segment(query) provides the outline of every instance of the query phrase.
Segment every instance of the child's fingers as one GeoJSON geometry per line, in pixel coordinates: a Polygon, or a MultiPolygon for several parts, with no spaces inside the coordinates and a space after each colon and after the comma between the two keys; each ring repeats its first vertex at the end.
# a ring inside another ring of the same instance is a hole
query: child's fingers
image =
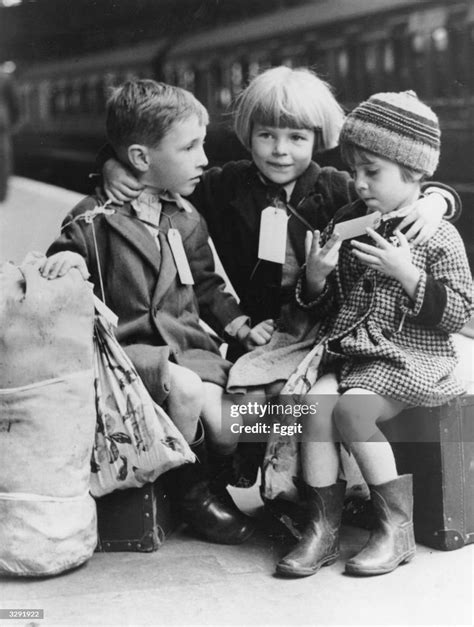
{"type": "Polygon", "coordinates": [[[406,236],[406,235],[399,230],[398,229],[394,231],[394,233],[397,237],[401,248],[409,249],[410,245],[406,236]]]}
{"type": "Polygon", "coordinates": [[[121,205],[127,200],[126,196],[120,192],[115,189],[110,188],[109,186],[104,184],[104,190],[109,201],[110,200],[116,204],[121,205]]]}
{"type": "MultiPolygon", "coordinates": [[[[342,241],[340,237],[337,233],[333,233],[329,239],[326,243],[323,248],[324,252],[327,253],[334,249],[334,250],[338,251],[341,245],[342,245],[342,241]]],[[[318,245],[319,243],[319,237],[318,239],[318,245]]]]}
{"type": "Polygon", "coordinates": [[[56,260],[54,256],[47,258],[40,269],[40,271],[43,277],[48,277],[49,275],[53,270],[56,264],[56,260]]]}
{"type": "Polygon", "coordinates": [[[391,246],[391,244],[378,233],[373,229],[369,227],[367,227],[366,231],[378,246],[380,248],[385,249],[391,246]]]}
{"type": "Polygon", "coordinates": [[[305,240],[305,259],[307,260],[309,256],[311,250],[313,239],[313,234],[309,229],[306,233],[305,240]]]}
{"type": "Polygon", "coordinates": [[[400,223],[397,228],[401,230],[405,229],[409,226],[416,220],[417,216],[414,210],[414,205],[410,205],[406,207],[399,210],[399,211],[406,210],[403,219],[400,223]]]}
{"type": "Polygon", "coordinates": [[[414,239],[410,242],[413,247],[415,247],[421,245],[426,244],[433,234],[430,229],[426,224],[414,239]]]}
{"type": "Polygon", "coordinates": [[[262,335],[255,333],[256,334],[252,334],[250,339],[253,344],[257,346],[261,346],[265,345],[268,341],[268,339],[265,339],[262,335]]]}
{"type": "Polygon", "coordinates": [[[354,250],[353,253],[360,261],[372,268],[376,268],[380,266],[380,262],[379,258],[378,258],[373,255],[367,254],[363,252],[358,250],[354,250]]]}
{"type": "Polygon", "coordinates": [[[366,244],[363,242],[358,242],[354,240],[351,242],[354,253],[357,250],[366,254],[367,255],[371,255],[376,258],[380,253],[380,249],[375,246],[371,246],[370,244],[366,244]]]}
{"type": "MultiPolygon", "coordinates": [[[[425,225],[424,221],[420,219],[418,219],[412,223],[410,228],[405,232],[406,240],[410,241],[415,238],[424,227],[425,225]]],[[[397,226],[397,230],[401,230],[401,225],[397,226]]]]}
{"type": "Polygon", "coordinates": [[[85,280],[89,279],[90,275],[90,274],[86,265],[84,261],[83,263],[81,263],[76,266],[84,280],[85,280]]]}
{"type": "Polygon", "coordinates": [[[258,333],[257,337],[265,343],[266,343],[271,339],[272,333],[269,332],[263,329],[261,329],[258,333]]]}
{"type": "Polygon", "coordinates": [[[274,321],[272,320],[266,320],[259,324],[261,324],[261,328],[267,332],[271,333],[274,331],[275,325],[274,321]]]}

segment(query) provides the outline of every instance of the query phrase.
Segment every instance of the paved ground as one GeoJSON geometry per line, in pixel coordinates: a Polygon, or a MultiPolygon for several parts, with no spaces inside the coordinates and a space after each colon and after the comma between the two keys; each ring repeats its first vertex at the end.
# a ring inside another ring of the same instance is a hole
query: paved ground
{"type": "MultiPolygon", "coordinates": [[[[364,540],[366,532],[357,529],[343,528],[341,559],[315,576],[299,580],[285,580],[273,576],[274,564],[290,547],[270,538],[263,530],[242,547],[229,547],[213,545],[191,538],[182,530],[175,532],[158,552],[149,554],[127,553],[97,554],[82,568],[59,577],[36,580],[0,579],[0,608],[43,608],[46,617],[34,625],[220,625],[474,625],[474,545],[450,553],[438,552],[419,545],[416,560],[387,576],[364,579],[343,576],[344,560],[355,553],[364,540]]],[[[61,219],[78,198],[77,194],[57,190],[48,186],[17,178],[12,180],[11,195],[7,203],[0,205],[1,259],[19,261],[29,249],[44,251],[57,232],[61,219]]],[[[260,515],[260,502],[257,489],[235,490],[234,495],[243,508],[252,514],[260,515]]],[[[34,624],[18,620],[0,622],[0,626],[34,624]]]]}

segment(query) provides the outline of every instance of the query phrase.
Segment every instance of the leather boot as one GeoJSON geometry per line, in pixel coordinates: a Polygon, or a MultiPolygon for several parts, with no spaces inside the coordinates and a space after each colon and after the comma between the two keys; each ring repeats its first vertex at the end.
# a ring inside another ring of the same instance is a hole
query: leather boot
{"type": "Polygon", "coordinates": [[[335,484],[325,487],[316,487],[306,486],[308,514],[308,522],[296,547],[277,564],[276,570],[279,574],[292,577],[302,577],[315,574],[322,566],[329,565],[335,562],[339,555],[339,532],[346,485],[346,481],[339,481],[335,484]]]}
{"type": "Polygon", "coordinates": [[[372,531],[366,544],[361,551],[347,562],[345,572],[352,575],[367,576],[389,573],[403,563],[409,562],[415,555],[416,550],[413,525],[413,498],[412,475],[403,475],[393,480],[376,486],[370,486],[371,497],[376,518],[376,526],[372,531]]]}
{"type": "Polygon", "coordinates": [[[180,502],[180,511],[184,522],[188,524],[197,534],[209,541],[221,544],[240,544],[251,536],[255,528],[250,523],[250,519],[242,514],[234,504],[234,508],[224,503],[210,490],[208,473],[206,449],[202,427],[199,437],[190,445],[198,460],[193,464],[185,464],[176,470],[178,491],[180,502]]]}
{"type": "Polygon", "coordinates": [[[234,453],[225,455],[213,452],[208,452],[208,459],[209,478],[210,482],[209,486],[212,493],[216,495],[222,503],[230,508],[234,512],[236,517],[240,517],[243,523],[253,527],[255,523],[254,519],[240,511],[234,501],[227,489],[227,486],[232,483],[235,477],[234,464],[234,453]]]}

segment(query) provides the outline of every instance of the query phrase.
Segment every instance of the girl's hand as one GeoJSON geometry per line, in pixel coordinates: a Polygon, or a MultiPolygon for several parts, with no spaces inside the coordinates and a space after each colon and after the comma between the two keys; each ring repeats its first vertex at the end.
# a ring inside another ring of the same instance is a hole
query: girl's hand
{"type": "Polygon", "coordinates": [[[320,230],[315,230],[313,234],[310,230],[306,234],[305,246],[306,256],[306,287],[307,297],[311,299],[315,297],[323,291],[327,276],[333,271],[337,264],[339,256],[339,252],[342,242],[337,234],[333,233],[331,237],[321,249],[320,244],[320,230]]]}
{"type": "Polygon", "coordinates": [[[77,253],[70,251],[64,251],[55,254],[45,260],[39,267],[40,272],[43,277],[49,279],[54,279],[63,276],[73,268],[77,269],[86,281],[90,275],[83,257],[77,253]]]}
{"type": "Polygon", "coordinates": [[[275,330],[275,324],[272,318],[259,323],[242,335],[243,334],[238,333],[238,337],[247,351],[253,350],[259,346],[263,346],[269,342],[275,330]]]}
{"type": "Polygon", "coordinates": [[[397,230],[394,232],[398,241],[398,246],[389,242],[371,228],[367,228],[367,232],[372,238],[377,245],[374,246],[353,240],[350,242],[354,248],[354,255],[363,263],[367,266],[399,281],[404,289],[410,297],[414,297],[420,276],[419,270],[413,264],[411,260],[411,255],[410,246],[406,237],[401,231],[397,230]]]}
{"type": "Polygon", "coordinates": [[[405,235],[408,241],[414,246],[426,243],[434,234],[442,220],[447,208],[446,200],[439,194],[433,193],[419,199],[413,204],[401,208],[386,215],[389,217],[403,217],[403,221],[399,224],[398,229],[402,230],[411,225],[405,235]]]}
{"type": "Polygon", "coordinates": [[[118,205],[122,203],[136,199],[145,186],[137,180],[135,176],[116,159],[112,158],[106,161],[103,167],[103,182],[104,190],[108,198],[118,205]]]}

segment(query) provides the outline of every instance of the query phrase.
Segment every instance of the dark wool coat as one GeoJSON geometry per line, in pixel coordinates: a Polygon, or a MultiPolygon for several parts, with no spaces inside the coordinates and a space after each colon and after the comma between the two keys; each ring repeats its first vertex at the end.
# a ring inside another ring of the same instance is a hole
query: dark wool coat
{"type": "MultiPolygon", "coordinates": [[[[200,213],[206,218],[214,244],[230,280],[241,300],[241,307],[252,319],[253,324],[265,319],[278,317],[281,305],[293,299],[293,290],[283,290],[281,286],[282,264],[257,260],[260,220],[262,210],[273,203],[279,188],[262,180],[255,165],[249,161],[227,163],[223,168],[213,168],[206,171],[198,187],[190,198],[200,213]]],[[[353,184],[348,174],[329,167],[321,168],[316,163],[312,163],[296,182],[290,201],[300,218],[290,215],[288,223],[288,235],[300,265],[304,263],[304,246],[305,234],[308,228],[323,230],[338,209],[355,198],[353,184]]]]}
{"type": "MultiPolygon", "coordinates": [[[[313,303],[305,305],[301,298],[301,281],[298,285],[297,297],[301,305],[312,308],[316,318],[327,321],[320,330],[321,336],[328,334],[324,363],[320,373],[336,370],[341,392],[357,386],[409,404],[431,406],[440,405],[463,393],[463,389],[452,374],[458,360],[450,334],[459,331],[472,315],[473,292],[471,275],[463,243],[455,227],[443,220],[434,235],[427,243],[411,249],[412,262],[422,272],[413,303],[398,281],[364,265],[354,255],[349,241],[343,242],[340,252],[338,265],[328,278],[324,291],[313,303]]],[[[323,234],[322,243],[332,234],[334,223],[365,215],[367,207],[360,201],[339,212],[323,234]]],[[[394,221],[387,221],[378,231],[388,239],[393,235],[394,221]]]]}
{"type": "Polygon", "coordinates": [[[112,206],[113,215],[97,214],[92,222],[76,218],[101,204],[99,198],[87,197],[76,206],[64,220],[62,234],[47,251],[48,256],[63,250],[75,251],[85,258],[97,296],[102,299],[93,232],[94,225],[104,286],[106,304],[119,316],[117,339],[125,347],[154,398],[162,400],[169,389],[167,358],[194,371],[204,380],[225,386],[230,363],[221,358],[217,345],[198,323],[200,316],[220,334],[226,325],[242,313],[234,298],[225,291],[224,281],[215,273],[213,257],[208,242],[208,231],[204,220],[193,207],[191,213],[180,209],[175,203],[163,201],[159,233],[160,252],[152,235],[138,218],[130,205],[112,206]],[[195,283],[193,287],[180,282],[166,235],[170,226],[179,230],[195,283]]]}
{"type": "MultiPolygon", "coordinates": [[[[241,300],[241,307],[252,319],[253,324],[268,318],[277,318],[282,304],[290,302],[294,297],[294,288],[281,289],[282,265],[257,259],[261,211],[273,203],[279,187],[263,181],[255,165],[249,161],[228,162],[223,168],[212,168],[205,172],[200,183],[190,198],[200,213],[206,218],[212,238],[230,280],[241,300]]],[[[297,180],[289,203],[299,217],[290,212],[288,224],[288,236],[300,265],[304,263],[304,249],[305,233],[309,228],[323,231],[338,210],[357,198],[352,180],[347,172],[339,171],[332,167],[321,167],[313,161],[307,169],[297,180]]],[[[455,191],[448,187],[455,200],[454,213],[460,213],[460,200],[455,191]]],[[[445,187],[436,182],[437,187],[445,187]]]]}

